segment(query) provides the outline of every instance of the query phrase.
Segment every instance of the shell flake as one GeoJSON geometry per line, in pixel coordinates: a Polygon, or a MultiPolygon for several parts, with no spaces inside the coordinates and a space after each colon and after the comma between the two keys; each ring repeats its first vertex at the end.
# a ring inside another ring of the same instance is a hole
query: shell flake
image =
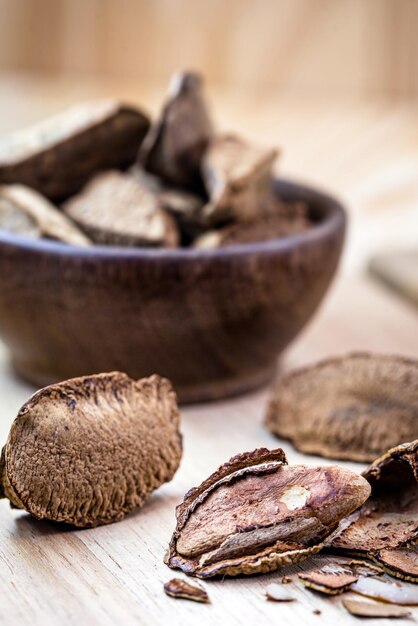
{"type": "Polygon", "coordinates": [[[179,240],[178,230],[174,219],[163,207],[157,196],[141,183],[139,179],[127,173],[114,170],[110,170],[99,174],[90,181],[81,192],[67,201],[63,206],[64,212],[86,232],[97,243],[130,246],[157,246],[176,247],[179,240]]]}
{"type": "Polygon", "coordinates": [[[200,167],[202,156],[212,135],[212,124],[202,90],[202,80],[199,74],[191,72],[181,72],[174,75],[170,84],[167,100],[158,119],[151,127],[139,151],[138,160],[148,172],[161,177],[163,181],[178,186],[194,189],[201,188],[200,167]]]}
{"type": "Polygon", "coordinates": [[[413,582],[418,582],[418,555],[416,543],[418,538],[418,440],[395,447],[374,462],[363,474],[371,486],[372,492],[370,497],[361,508],[348,518],[342,529],[330,542],[330,548],[339,553],[359,554],[371,559],[391,575],[413,582]]]}
{"type": "Polygon", "coordinates": [[[216,225],[224,223],[232,219],[251,221],[262,216],[264,207],[269,207],[268,200],[271,190],[272,167],[278,153],[276,149],[262,148],[250,144],[236,135],[228,134],[222,134],[213,138],[204,156],[202,164],[202,169],[205,186],[209,196],[209,201],[203,211],[208,224],[216,225]]]}
{"type": "Polygon", "coordinates": [[[203,589],[200,585],[192,584],[189,581],[177,578],[174,578],[164,584],[164,590],[166,594],[171,597],[190,600],[203,603],[209,603],[210,601],[209,597],[205,589],[203,589]]]}
{"type": "Polygon", "coordinates": [[[407,618],[411,616],[411,611],[399,606],[387,604],[366,602],[349,599],[348,598],[343,600],[343,605],[349,613],[357,617],[380,618],[407,618]]]}
{"type": "Polygon", "coordinates": [[[361,353],[354,353],[343,357],[326,360],[291,373],[280,381],[274,392],[267,411],[266,427],[279,437],[288,439],[302,452],[332,458],[364,462],[370,462],[390,448],[418,437],[418,361],[395,356],[361,353]]]}
{"type": "Polygon", "coordinates": [[[134,162],[139,147],[149,127],[149,120],[140,110],[112,99],[92,101],[72,107],[62,113],[26,129],[2,138],[0,142],[0,183],[12,184],[17,183],[32,187],[51,200],[60,201],[79,191],[88,180],[98,171],[111,168],[123,168],[134,162]]]}
{"type": "Polygon", "coordinates": [[[273,571],[281,566],[299,561],[319,551],[326,540],[336,528],[339,521],[361,505],[370,494],[370,487],[362,477],[348,470],[333,466],[326,467],[288,466],[283,451],[262,448],[238,455],[222,466],[197,488],[188,491],[183,502],[177,509],[177,526],[171,541],[166,561],[170,567],[182,569],[185,573],[203,578],[218,575],[234,575],[273,571]],[[282,497],[292,487],[297,488],[299,502],[297,507],[282,497]]]}
{"type": "Polygon", "coordinates": [[[156,376],[136,381],[120,371],[72,379],[41,389],[23,405],[12,425],[7,442],[2,451],[1,471],[3,490],[0,496],[9,498],[13,506],[25,509],[37,518],[67,523],[80,527],[96,526],[121,520],[129,511],[142,506],[151,493],[163,483],[171,480],[179,465],[182,451],[182,442],[179,430],[179,413],[174,392],[169,381],[156,376]]]}
{"type": "Polygon", "coordinates": [[[91,241],[70,219],[38,192],[26,186],[18,184],[14,185],[0,185],[0,228],[23,235],[36,238],[45,237],[75,245],[84,246],[91,245],[91,241]]]}

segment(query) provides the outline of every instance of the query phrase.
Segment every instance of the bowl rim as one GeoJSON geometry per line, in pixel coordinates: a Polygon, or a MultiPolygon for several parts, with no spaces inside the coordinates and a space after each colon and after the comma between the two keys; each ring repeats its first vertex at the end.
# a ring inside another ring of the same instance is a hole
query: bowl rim
{"type": "Polygon", "coordinates": [[[228,246],[222,246],[214,248],[195,248],[191,247],[175,248],[155,248],[120,246],[97,244],[85,247],[47,239],[34,239],[0,229],[0,246],[11,245],[19,249],[34,253],[39,252],[56,256],[73,257],[87,259],[107,259],[111,260],[122,259],[158,259],[171,261],[188,259],[193,260],[205,258],[222,258],[240,255],[267,253],[286,251],[300,244],[306,244],[324,239],[339,232],[344,232],[346,223],[346,212],[341,202],[333,196],[314,187],[286,178],[274,178],[273,183],[274,190],[286,201],[305,201],[310,205],[321,212],[321,220],[313,223],[312,227],[298,233],[263,241],[247,243],[238,243],[228,246]]]}

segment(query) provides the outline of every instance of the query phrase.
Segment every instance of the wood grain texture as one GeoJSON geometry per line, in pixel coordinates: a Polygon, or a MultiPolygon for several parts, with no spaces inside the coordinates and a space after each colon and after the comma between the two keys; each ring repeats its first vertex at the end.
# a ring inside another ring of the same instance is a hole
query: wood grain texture
{"type": "MultiPolygon", "coordinates": [[[[11,511],[5,501],[0,502],[0,573],[3,591],[0,612],[0,622],[14,626],[56,624],[63,626],[109,626],[116,623],[149,625],[169,623],[187,625],[220,623],[233,626],[246,622],[259,624],[280,623],[297,626],[301,623],[352,626],[358,622],[346,613],[341,605],[341,598],[325,599],[294,583],[285,587],[298,601],[284,605],[265,601],[264,593],[267,584],[281,579],[282,572],[255,577],[204,583],[213,602],[207,606],[174,600],[163,594],[163,583],[173,577],[173,572],[163,564],[162,559],[175,524],[174,510],[187,489],[198,484],[221,463],[237,452],[260,446],[274,447],[282,443],[263,429],[262,422],[268,389],[238,399],[215,404],[190,407],[182,411],[182,430],[184,435],[185,451],[181,467],[173,481],[156,492],[144,508],[118,524],[85,531],[72,531],[47,523],[38,522],[22,512],[11,511]],[[315,609],[321,610],[321,616],[313,615],[315,609]]],[[[361,348],[418,356],[418,320],[412,310],[370,283],[341,279],[335,286],[317,318],[288,353],[284,365],[285,370],[328,355],[361,348]]],[[[32,389],[13,377],[7,365],[5,351],[0,348],[0,438],[4,440],[13,417],[32,389]]],[[[326,464],[326,460],[298,454],[289,444],[282,442],[291,462],[326,464]]],[[[304,562],[289,571],[296,572],[313,564],[304,562]]],[[[343,463],[347,467],[360,470],[363,465],[343,463]]],[[[379,621],[384,626],[391,622],[379,621]]]]}
{"type": "Polygon", "coordinates": [[[336,91],[352,95],[391,94],[410,96],[418,94],[418,40],[417,35],[418,3],[414,0],[257,0],[210,0],[123,0],[70,0],[0,0],[0,62],[5,67],[64,74],[77,72],[93,75],[127,76],[136,81],[165,80],[173,70],[186,66],[199,68],[213,81],[256,89],[266,86],[283,90],[311,90],[329,93],[336,91]]]}

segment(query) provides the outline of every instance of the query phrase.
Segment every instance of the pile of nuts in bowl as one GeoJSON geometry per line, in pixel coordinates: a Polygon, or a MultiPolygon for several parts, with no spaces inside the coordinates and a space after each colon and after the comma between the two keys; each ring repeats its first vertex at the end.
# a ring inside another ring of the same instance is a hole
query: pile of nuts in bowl
{"type": "Polygon", "coordinates": [[[183,72],[173,76],[167,98],[158,118],[153,122],[139,109],[113,100],[95,101],[80,105],[33,127],[0,139],[0,228],[29,237],[54,239],[69,244],[84,246],[95,244],[150,247],[187,247],[208,248],[273,239],[301,232],[312,226],[309,209],[303,202],[285,203],[274,193],[272,168],[278,153],[276,149],[259,147],[235,134],[215,131],[202,91],[202,78],[194,73],[183,72]]]}

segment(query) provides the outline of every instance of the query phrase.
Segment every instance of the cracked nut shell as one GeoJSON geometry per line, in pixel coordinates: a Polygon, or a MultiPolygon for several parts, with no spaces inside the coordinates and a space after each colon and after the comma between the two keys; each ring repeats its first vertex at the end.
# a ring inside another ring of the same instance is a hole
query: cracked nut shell
{"type": "Polygon", "coordinates": [[[156,195],[147,189],[140,181],[129,174],[114,170],[110,170],[99,174],[91,180],[81,192],[66,202],[63,206],[64,212],[86,232],[97,243],[128,246],[177,247],[179,240],[179,233],[174,219],[162,206],[156,195]]]}
{"type": "Polygon", "coordinates": [[[261,217],[264,209],[270,208],[269,197],[271,193],[272,167],[278,153],[276,149],[267,149],[252,145],[235,135],[231,134],[223,134],[213,138],[204,156],[202,163],[202,173],[209,200],[208,204],[204,207],[203,214],[209,225],[216,225],[224,223],[230,220],[247,221],[252,221],[261,217]]]}
{"type": "Polygon", "coordinates": [[[329,595],[338,595],[349,589],[352,584],[358,580],[358,576],[348,567],[341,564],[331,564],[325,565],[320,569],[302,573],[299,574],[298,579],[308,588],[329,595]]]}
{"type": "Polygon", "coordinates": [[[416,441],[395,447],[374,462],[363,474],[371,486],[372,492],[370,497],[359,510],[352,514],[344,523],[344,527],[332,540],[330,544],[331,549],[340,553],[360,554],[374,561],[387,572],[393,576],[413,582],[418,582],[418,560],[416,543],[418,539],[418,439],[416,441]]]}
{"type": "Polygon", "coordinates": [[[82,246],[88,246],[93,242],[64,214],[44,197],[36,191],[23,185],[1,185],[0,190],[0,228],[26,236],[37,238],[44,237],[61,241],[70,244],[82,246]]]}
{"type": "Polygon", "coordinates": [[[177,525],[169,546],[166,562],[171,568],[179,568],[187,574],[203,578],[219,575],[233,575],[271,572],[281,566],[297,562],[319,551],[328,537],[335,531],[339,521],[361,505],[370,494],[370,486],[362,477],[348,470],[333,466],[326,467],[288,466],[284,452],[280,449],[270,451],[262,448],[235,456],[221,467],[198,487],[188,492],[182,504],[177,507],[177,525]]]}
{"type": "Polygon", "coordinates": [[[211,248],[263,241],[267,241],[296,234],[304,231],[313,225],[308,220],[290,219],[285,219],[280,215],[269,215],[267,216],[261,216],[257,219],[247,222],[237,222],[216,230],[211,230],[204,233],[197,238],[193,245],[197,248],[211,248]]]}
{"type": "Polygon", "coordinates": [[[125,167],[134,162],[139,147],[149,127],[149,120],[140,110],[113,100],[98,100],[75,106],[60,114],[27,129],[2,138],[0,142],[0,183],[16,183],[28,185],[54,201],[60,201],[79,191],[91,176],[99,170],[125,167]]]}
{"type": "Polygon", "coordinates": [[[298,575],[299,580],[308,588],[315,590],[328,595],[338,595],[350,589],[351,585],[359,580],[360,577],[381,576],[383,573],[381,569],[364,561],[359,560],[326,562],[322,567],[303,572],[298,575]]]}
{"type": "Polygon", "coordinates": [[[391,448],[403,442],[418,438],[418,361],[401,357],[357,353],[338,358],[333,358],[294,372],[283,379],[276,388],[267,411],[266,424],[270,431],[282,438],[289,439],[301,452],[333,458],[364,462],[370,462],[391,448]]]}
{"type": "Polygon", "coordinates": [[[175,578],[164,584],[164,590],[167,595],[171,597],[190,600],[203,603],[209,603],[210,601],[209,597],[205,589],[203,589],[200,585],[192,584],[186,580],[175,578]]]}
{"type": "Polygon", "coordinates": [[[12,425],[7,442],[2,451],[0,497],[8,497],[14,507],[23,508],[37,518],[68,523],[81,528],[119,521],[133,509],[142,506],[152,491],[172,478],[179,465],[182,452],[181,436],[179,432],[179,415],[175,394],[169,381],[156,376],[136,381],[118,371],[73,379],[49,386],[35,393],[22,407],[12,425]]]}
{"type": "Polygon", "coordinates": [[[411,617],[411,611],[400,606],[380,603],[375,603],[360,601],[349,599],[343,599],[343,605],[349,613],[357,617],[378,618],[407,618],[411,617]]]}
{"type": "Polygon", "coordinates": [[[212,124],[202,92],[202,80],[199,75],[191,72],[181,72],[174,75],[171,81],[167,100],[159,118],[151,127],[139,151],[138,160],[148,172],[160,177],[163,181],[177,186],[195,189],[201,187],[200,167],[202,156],[213,133],[212,124]]]}

